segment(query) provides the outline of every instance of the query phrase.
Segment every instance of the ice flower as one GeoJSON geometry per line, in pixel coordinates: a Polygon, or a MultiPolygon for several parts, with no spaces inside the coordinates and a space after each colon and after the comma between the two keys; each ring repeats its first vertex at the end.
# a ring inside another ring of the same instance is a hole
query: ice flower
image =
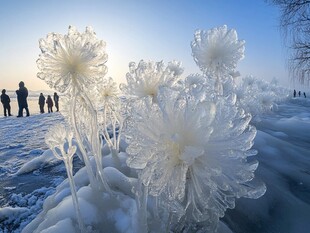
{"type": "MultiPolygon", "coordinates": [[[[248,76],[243,78],[241,83],[237,87],[236,91],[238,96],[238,104],[246,111],[250,113],[255,117],[265,112],[273,110],[278,102],[280,102],[287,98],[288,91],[280,87],[275,85],[274,83],[270,83],[266,81],[254,78],[253,76],[248,76]]],[[[254,118],[255,120],[260,118],[254,118]]]]}
{"type": "Polygon", "coordinates": [[[196,31],[194,40],[191,44],[192,52],[193,57],[196,63],[203,72],[206,73],[229,74],[236,68],[238,60],[244,59],[245,41],[241,40],[238,40],[237,32],[233,29],[228,30],[226,25],[212,29],[207,31],[199,30],[196,31]]]}
{"type": "Polygon", "coordinates": [[[204,154],[204,144],[208,139],[212,130],[210,126],[214,116],[215,110],[213,104],[204,102],[198,103],[194,100],[180,99],[175,95],[171,94],[172,90],[168,89],[164,89],[159,97],[165,102],[159,101],[158,105],[152,105],[151,109],[147,109],[143,107],[139,109],[135,108],[140,117],[135,118],[136,121],[130,130],[130,142],[127,151],[130,156],[127,163],[131,168],[142,169],[141,178],[144,184],[148,186],[151,194],[156,196],[165,191],[171,199],[177,198],[181,199],[184,197],[187,172],[190,166],[192,166],[196,159],[204,154]]]}
{"type": "Polygon", "coordinates": [[[257,151],[251,150],[256,133],[256,129],[248,124],[252,117],[236,106],[236,96],[219,97],[214,104],[206,95],[204,100],[193,95],[189,96],[185,92],[179,93],[166,88],[160,88],[158,105],[146,105],[135,109],[137,116],[130,125],[127,133],[129,145],[126,152],[130,155],[126,163],[132,168],[139,169],[142,182],[148,186],[150,194],[159,197],[163,195],[172,201],[176,200],[183,204],[186,214],[185,219],[189,222],[199,222],[206,221],[209,228],[215,230],[219,217],[223,217],[226,208],[234,208],[235,199],[243,196],[256,199],[265,193],[265,185],[257,186],[249,184],[254,177],[254,172],[259,164],[255,161],[247,163],[247,157],[255,155],[257,151]]]}
{"type": "Polygon", "coordinates": [[[72,196],[72,200],[76,213],[77,220],[80,232],[86,232],[85,226],[82,218],[77,195],[77,190],[74,182],[73,175],[73,157],[76,151],[76,146],[72,145],[73,133],[66,130],[65,126],[61,124],[57,124],[49,129],[49,130],[45,137],[45,141],[52,151],[55,156],[59,159],[64,161],[68,177],[71,192],[72,196]],[[67,148],[66,150],[65,145],[67,148]]]}
{"type": "Polygon", "coordinates": [[[57,124],[49,129],[45,136],[45,141],[46,143],[54,153],[55,156],[59,159],[63,160],[65,158],[60,157],[56,152],[56,148],[58,148],[59,152],[64,153],[66,153],[64,145],[69,144],[69,149],[71,146],[73,151],[75,147],[72,147],[72,141],[73,135],[72,133],[67,131],[64,125],[60,124],[57,124]]]}
{"type": "Polygon", "coordinates": [[[40,55],[37,64],[40,71],[37,75],[40,79],[44,80],[52,89],[56,89],[60,92],[65,92],[73,88],[77,88],[77,90],[87,89],[88,86],[97,82],[106,74],[107,70],[105,64],[107,60],[107,55],[105,52],[105,42],[96,38],[96,34],[91,27],[87,27],[85,32],[83,33],[78,32],[75,27],[69,26],[68,34],[64,35],[53,33],[49,33],[45,39],[39,39],[39,45],[42,53],[40,55]]]}
{"type": "Polygon", "coordinates": [[[182,71],[180,67],[180,63],[176,62],[177,61],[170,62],[166,68],[163,62],[146,62],[142,60],[138,63],[138,67],[133,61],[129,65],[129,71],[126,76],[127,80],[127,84],[121,84],[120,87],[123,92],[132,98],[141,99],[141,98],[150,97],[156,102],[157,94],[160,86],[167,86],[172,87],[177,81],[182,71]]]}
{"type": "Polygon", "coordinates": [[[98,113],[97,111],[98,117],[97,116],[99,132],[100,133],[108,144],[112,152],[118,152],[119,148],[119,144],[121,135],[123,120],[122,108],[122,104],[121,100],[119,96],[119,91],[117,83],[111,78],[107,79],[104,79],[102,85],[98,87],[96,92],[97,98],[97,105],[98,113]],[[111,133],[107,132],[111,130],[111,133]]]}
{"type": "Polygon", "coordinates": [[[184,68],[182,67],[181,62],[173,60],[174,61],[170,61],[167,66],[167,69],[171,71],[172,72],[174,76],[178,76],[182,75],[183,71],[184,73],[184,68]]]}
{"type": "Polygon", "coordinates": [[[117,83],[110,77],[111,78],[105,79],[104,78],[102,85],[101,84],[98,88],[97,86],[98,101],[100,102],[100,105],[102,105],[107,108],[114,108],[120,104],[119,93],[119,91],[117,83]]]}

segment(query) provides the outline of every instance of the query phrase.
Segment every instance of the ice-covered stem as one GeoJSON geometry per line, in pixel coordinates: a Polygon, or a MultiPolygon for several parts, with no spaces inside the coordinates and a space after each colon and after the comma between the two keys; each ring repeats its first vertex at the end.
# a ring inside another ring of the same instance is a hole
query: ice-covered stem
{"type": "Polygon", "coordinates": [[[103,133],[103,136],[108,145],[111,152],[113,156],[117,156],[119,149],[120,139],[123,127],[123,124],[121,116],[113,109],[110,108],[112,107],[105,106],[104,111],[103,133]],[[108,132],[108,125],[109,127],[108,121],[108,117],[111,124],[113,137],[111,138],[108,132]],[[119,127],[118,132],[116,132],[116,127],[119,127]]]}
{"type": "Polygon", "coordinates": [[[119,150],[120,139],[122,131],[123,126],[123,122],[121,121],[121,117],[114,111],[112,111],[111,122],[112,122],[113,136],[113,149],[118,152],[119,150]],[[119,127],[117,135],[116,133],[116,129],[117,125],[119,127]]]}
{"type": "MultiPolygon", "coordinates": [[[[91,116],[90,122],[91,136],[90,134],[91,148],[96,162],[96,166],[99,177],[103,186],[106,191],[110,193],[111,191],[103,175],[103,170],[102,165],[100,136],[98,131],[97,118],[97,114],[87,94],[80,89],[78,85],[76,85],[76,87],[73,91],[75,96],[78,96],[84,100],[87,106],[87,108],[91,116]]],[[[75,126],[74,129],[76,134],[78,135],[77,140],[79,143],[78,145],[83,147],[83,145],[81,138],[80,133],[76,125],[76,114],[75,116],[76,108],[76,97],[73,100],[72,115],[72,119],[71,117],[72,122],[75,126]]],[[[86,157],[86,160],[89,166],[89,172],[93,178],[93,174],[92,169],[89,163],[89,159],[86,152],[84,148],[83,148],[84,152],[82,152],[84,160],[86,157]]],[[[86,163],[85,164],[87,167],[86,163]]]]}
{"type": "Polygon", "coordinates": [[[97,113],[92,104],[92,103],[88,97],[85,93],[84,98],[84,99],[90,111],[91,115],[91,145],[94,153],[94,157],[96,162],[97,171],[104,188],[107,192],[111,193],[110,187],[109,186],[105,178],[104,178],[102,162],[101,147],[100,135],[98,129],[98,124],[97,126],[98,121],[97,117],[97,113]]]}
{"type": "Polygon", "coordinates": [[[87,172],[90,182],[91,187],[95,188],[97,187],[93,171],[86,151],[83,144],[80,132],[79,132],[76,121],[76,100],[77,96],[75,93],[73,96],[71,111],[71,119],[70,117],[72,127],[73,127],[75,137],[80,150],[86,167],[87,172]]]}
{"type": "Polygon", "coordinates": [[[108,131],[107,116],[107,109],[105,106],[104,111],[104,118],[103,135],[106,142],[107,143],[108,143],[109,148],[113,148],[113,143],[109,135],[108,131]]]}
{"type": "Polygon", "coordinates": [[[116,148],[119,152],[120,140],[123,130],[123,125],[124,123],[121,117],[121,116],[116,117],[118,116],[115,117],[119,120],[118,121],[119,127],[117,141],[116,148]]]}
{"type": "Polygon", "coordinates": [[[141,181],[141,179],[139,179],[138,189],[136,192],[136,203],[138,212],[138,216],[139,232],[137,233],[143,233],[148,232],[147,215],[147,208],[148,190],[148,186],[144,185],[141,181]]]}
{"type": "Polygon", "coordinates": [[[68,150],[66,153],[65,151],[63,143],[60,147],[60,144],[58,148],[59,149],[61,153],[61,157],[58,153],[57,154],[56,147],[52,147],[51,149],[56,158],[57,158],[64,161],[68,178],[69,181],[73,204],[76,212],[77,219],[80,231],[82,233],[86,232],[86,229],[82,218],[78,201],[77,193],[76,188],[74,181],[72,167],[73,169],[73,157],[76,151],[76,146],[72,146],[72,137],[68,137],[70,138],[67,138],[68,142],[68,150]]]}
{"type": "Polygon", "coordinates": [[[78,203],[78,199],[76,191],[76,189],[73,177],[72,166],[73,156],[76,150],[76,147],[69,147],[68,152],[68,154],[63,154],[64,162],[66,167],[67,175],[69,179],[71,194],[72,194],[72,198],[75,210],[76,210],[77,218],[79,226],[81,233],[86,232],[84,224],[82,218],[79,205],[78,203]]]}

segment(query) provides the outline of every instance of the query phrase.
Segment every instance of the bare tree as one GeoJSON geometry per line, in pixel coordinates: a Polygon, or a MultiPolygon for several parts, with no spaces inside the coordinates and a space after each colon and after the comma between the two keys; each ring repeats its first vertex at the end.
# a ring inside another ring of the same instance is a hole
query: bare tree
{"type": "Polygon", "coordinates": [[[285,44],[289,47],[289,51],[288,68],[291,76],[295,81],[296,79],[302,84],[308,84],[309,86],[310,80],[310,0],[267,0],[267,2],[270,2],[280,8],[281,12],[280,26],[282,30],[285,40],[285,44]]]}

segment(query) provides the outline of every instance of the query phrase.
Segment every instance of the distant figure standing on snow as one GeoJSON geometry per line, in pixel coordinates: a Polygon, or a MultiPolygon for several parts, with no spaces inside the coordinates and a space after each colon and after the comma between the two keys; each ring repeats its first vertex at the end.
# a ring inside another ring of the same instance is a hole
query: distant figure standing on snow
{"type": "Polygon", "coordinates": [[[8,112],[8,116],[12,116],[11,113],[10,98],[6,93],[5,95],[6,91],[4,88],[2,91],[1,98],[1,102],[3,105],[4,112],[4,116],[7,116],[7,110],[8,112]]]}
{"type": "Polygon", "coordinates": [[[306,98],[306,94],[307,93],[303,92],[304,97],[306,98]]]}
{"type": "Polygon", "coordinates": [[[47,103],[48,111],[48,113],[53,112],[52,107],[53,109],[53,101],[50,95],[48,95],[46,103],[47,103]]]}
{"type": "Polygon", "coordinates": [[[22,80],[19,84],[19,90],[16,90],[17,97],[19,109],[18,116],[16,117],[23,117],[23,109],[27,110],[26,111],[26,116],[28,117],[30,115],[29,112],[27,100],[28,95],[28,91],[23,81],[22,80]]]}
{"type": "Polygon", "coordinates": [[[53,98],[55,103],[56,110],[58,113],[59,109],[59,97],[55,91],[53,98]]]}
{"type": "Polygon", "coordinates": [[[296,96],[296,90],[294,88],[294,90],[293,94],[295,99],[296,96]]]}
{"type": "Polygon", "coordinates": [[[43,94],[44,93],[40,93],[39,99],[38,103],[40,108],[40,113],[44,113],[45,98],[43,94]]]}
{"type": "Polygon", "coordinates": [[[298,92],[299,98],[301,95],[301,91],[298,92]]]}

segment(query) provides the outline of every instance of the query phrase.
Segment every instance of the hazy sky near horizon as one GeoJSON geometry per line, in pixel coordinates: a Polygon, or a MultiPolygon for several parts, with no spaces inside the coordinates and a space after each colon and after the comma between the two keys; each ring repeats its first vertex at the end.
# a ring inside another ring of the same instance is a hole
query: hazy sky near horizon
{"type": "Polygon", "coordinates": [[[36,77],[38,70],[36,62],[40,53],[38,40],[45,37],[50,32],[66,34],[69,25],[76,26],[79,31],[84,31],[86,26],[93,26],[98,38],[104,40],[107,44],[106,48],[109,58],[107,63],[108,71],[107,77],[112,76],[117,82],[125,82],[125,76],[128,71],[128,62],[133,61],[138,62],[142,59],[147,60],[159,61],[163,60],[166,64],[172,60],[181,60],[185,70],[184,75],[200,72],[191,55],[190,43],[193,39],[195,30],[200,29],[206,30],[226,24],[230,28],[236,29],[239,38],[246,41],[245,59],[240,62],[237,68],[243,77],[250,74],[268,81],[275,77],[284,85],[289,85],[289,79],[285,65],[286,53],[278,26],[279,22],[279,10],[263,0],[163,0],[68,0],[64,1],[56,0],[51,1],[29,0],[25,1],[13,0],[0,0],[0,26],[1,30],[0,43],[0,89],[16,90],[18,86],[19,81],[23,80],[29,90],[43,90],[49,88],[44,82],[36,77]]]}

